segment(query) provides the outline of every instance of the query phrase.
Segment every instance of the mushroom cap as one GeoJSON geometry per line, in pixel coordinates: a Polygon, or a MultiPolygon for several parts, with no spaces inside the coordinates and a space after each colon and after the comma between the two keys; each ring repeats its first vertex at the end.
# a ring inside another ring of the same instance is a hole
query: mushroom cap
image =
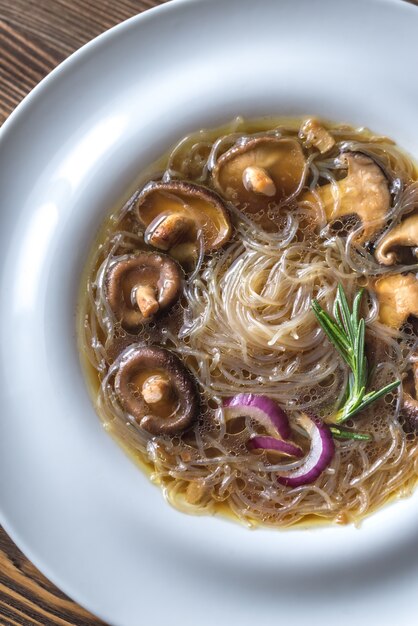
{"type": "Polygon", "coordinates": [[[125,255],[116,259],[108,271],[106,278],[106,294],[108,303],[116,318],[126,330],[131,331],[137,330],[139,326],[151,318],[152,314],[146,317],[139,308],[135,296],[140,287],[150,288],[152,297],[157,304],[156,309],[161,312],[173,305],[180,296],[182,284],[182,270],[175,260],[164,254],[153,252],[142,252],[135,255],[125,255]]]}
{"type": "Polygon", "coordinates": [[[408,392],[404,391],[403,396],[402,413],[405,419],[404,428],[407,432],[418,432],[418,400],[411,396],[408,392]]]}
{"type": "Polygon", "coordinates": [[[418,280],[415,274],[409,273],[405,275],[401,274],[392,274],[383,276],[376,281],[374,287],[379,303],[379,320],[384,324],[392,328],[399,328],[407,319],[411,315],[418,316],[418,280]]]}
{"type": "Polygon", "coordinates": [[[213,182],[216,187],[224,197],[236,204],[245,204],[245,212],[256,213],[273,201],[280,202],[293,194],[298,188],[304,175],[306,162],[300,143],[296,139],[286,138],[279,138],[267,135],[240,141],[219,157],[212,172],[213,182]],[[275,195],[268,195],[258,194],[246,188],[243,178],[245,170],[249,167],[260,168],[266,172],[273,182],[275,187],[275,195]]]}
{"type": "Polygon", "coordinates": [[[362,221],[362,233],[359,238],[359,242],[368,241],[372,235],[384,226],[391,202],[388,180],[380,167],[374,160],[362,153],[356,152],[346,152],[341,155],[341,161],[348,168],[347,176],[336,183],[339,192],[336,198],[334,185],[326,184],[316,189],[316,196],[310,190],[300,198],[317,204],[319,199],[328,221],[333,222],[339,218],[357,214],[362,221]]]}
{"type": "Polygon", "coordinates": [[[223,245],[229,240],[232,231],[230,219],[224,202],[217,193],[205,187],[184,181],[175,180],[168,182],[160,182],[151,181],[144,187],[137,197],[134,204],[136,213],[141,223],[146,227],[160,217],[178,214],[187,219],[192,225],[187,234],[187,240],[197,241],[198,231],[202,230],[205,251],[215,250],[223,245]]]}
{"type": "Polygon", "coordinates": [[[154,435],[172,435],[180,433],[187,429],[197,417],[199,408],[199,398],[195,383],[189,371],[175,354],[164,348],[153,346],[144,346],[136,345],[130,347],[122,354],[118,370],[115,379],[115,390],[124,409],[133,417],[140,427],[154,435]],[[168,400],[156,403],[151,406],[146,403],[142,395],[141,390],[146,380],[153,376],[163,377],[171,387],[173,393],[168,400]]]}
{"type": "Polygon", "coordinates": [[[386,265],[393,265],[400,261],[399,254],[403,248],[418,248],[418,213],[415,213],[397,225],[381,238],[375,250],[375,256],[379,263],[386,265]]]}
{"type": "Polygon", "coordinates": [[[402,413],[405,419],[404,428],[407,432],[418,432],[418,363],[413,361],[412,368],[408,375],[403,381],[402,385],[403,389],[403,400],[402,413]]]}
{"type": "Polygon", "coordinates": [[[408,372],[407,376],[403,379],[402,383],[403,391],[407,393],[414,398],[418,398],[418,362],[411,362],[411,368],[408,372]]]}

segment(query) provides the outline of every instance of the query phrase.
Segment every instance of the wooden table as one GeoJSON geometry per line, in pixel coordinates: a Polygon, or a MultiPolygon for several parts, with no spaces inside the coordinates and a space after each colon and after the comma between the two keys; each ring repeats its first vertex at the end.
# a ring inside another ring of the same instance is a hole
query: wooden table
{"type": "MultiPolygon", "coordinates": [[[[0,126],[10,113],[35,85],[59,63],[80,46],[114,25],[148,8],[161,4],[163,0],[0,0],[0,126]]],[[[0,626],[66,626],[97,626],[103,623],[70,600],[52,584],[29,562],[8,537],[4,531],[0,530],[0,626]]],[[[418,0],[412,0],[412,4],[418,4],[418,0]]]]}
{"type": "MultiPolygon", "coordinates": [[[[0,126],[15,107],[41,79],[74,51],[90,40],[116,24],[151,7],[161,4],[162,0],[0,0],[0,126]]],[[[97,626],[103,623],[70,600],[41,574],[23,555],[4,532],[0,529],[0,626],[59,626],[97,626]]]]}

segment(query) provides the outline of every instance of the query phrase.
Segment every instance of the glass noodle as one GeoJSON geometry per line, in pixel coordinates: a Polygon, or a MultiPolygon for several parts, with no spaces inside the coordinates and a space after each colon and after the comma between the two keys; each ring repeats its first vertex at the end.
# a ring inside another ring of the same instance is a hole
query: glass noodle
{"type": "MultiPolygon", "coordinates": [[[[87,267],[80,310],[80,346],[86,359],[94,402],[105,428],[138,460],[149,468],[152,479],[161,486],[168,501],[181,510],[196,513],[229,512],[249,525],[263,524],[282,527],[313,520],[355,522],[397,494],[408,493],[416,481],[418,440],[403,430],[400,416],[401,388],[371,406],[348,424],[353,429],[373,435],[370,441],[335,440],[336,450],[332,463],[313,484],[292,488],[278,484],[276,472],[301,464],[266,452],[250,452],[245,444],[264,429],[249,417],[227,421],[221,405],[224,399],[243,392],[270,396],[288,413],[296,438],[306,447],[305,432],[294,424],[292,415],[308,410],[327,420],[343,396],[348,372],[340,357],[320,329],[310,306],[314,297],[331,314],[338,283],[342,283],[350,302],[361,285],[366,287],[390,268],[378,264],[369,247],[358,244],[359,225],[353,222],[351,231],[333,232],[315,201],[297,201],[301,190],[311,189],[314,195],[318,184],[332,184],[338,204],[338,182],[344,174],[339,152],[346,150],[368,154],[381,166],[391,183],[392,206],[386,224],[394,224],[418,206],[418,185],[414,163],[388,139],[346,126],[328,127],[337,144],[325,157],[315,150],[309,151],[299,188],[281,204],[272,203],[253,218],[229,204],[235,233],[222,249],[205,256],[201,242],[196,266],[186,274],[184,296],[168,315],[145,325],[133,336],[126,332],[114,317],[106,298],[105,275],[116,259],[146,248],[142,231],[131,215],[132,201],[114,211],[102,229],[87,267]],[[121,350],[133,343],[161,345],[177,353],[197,380],[202,400],[199,419],[192,429],[180,436],[153,436],[137,427],[122,408],[114,387],[121,350]],[[265,232],[260,223],[265,216],[275,220],[276,232],[265,232]]],[[[246,121],[239,118],[219,130],[200,131],[183,139],[154,169],[164,181],[184,179],[210,186],[211,171],[220,155],[239,141],[247,141],[250,136],[296,137],[300,120],[246,121]]],[[[379,345],[377,362],[372,363],[374,386],[379,387],[405,375],[416,350],[416,338],[409,323],[394,331],[378,321],[378,303],[371,290],[364,300],[362,314],[366,321],[368,345],[379,345]]],[[[408,270],[416,271],[418,267],[410,264],[408,270]]]]}

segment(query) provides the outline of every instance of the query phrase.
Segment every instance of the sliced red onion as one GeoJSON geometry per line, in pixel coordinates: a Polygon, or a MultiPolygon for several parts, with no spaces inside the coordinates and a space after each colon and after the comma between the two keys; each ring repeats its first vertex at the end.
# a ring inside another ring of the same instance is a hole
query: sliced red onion
{"type": "Polygon", "coordinates": [[[296,468],[279,474],[278,479],[280,483],[291,487],[296,487],[314,482],[329,464],[333,457],[335,448],[331,432],[328,426],[318,418],[305,415],[302,415],[297,421],[307,432],[311,440],[311,447],[302,464],[296,468]]]}
{"type": "Polygon", "coordinates": [[[262,395],[248,394],[238,394],[224,401],[224,408],[228,418],[248,416],[257,421],[271,431],[272,425],[283,439],[290,437],[291,431],[286,413],[272,400],[266,396],[262,395]]]}
{"type": "Polygon", "coordinates": [[[299,458],[303,456],[303,450],[298,446],[292,443],[285,441],[280,440],[273,437],[267,436],[256,436],[249,440],[248,444],[247,444],[250,449],[257,449],[272,450],[276,451],[299,458]]]}

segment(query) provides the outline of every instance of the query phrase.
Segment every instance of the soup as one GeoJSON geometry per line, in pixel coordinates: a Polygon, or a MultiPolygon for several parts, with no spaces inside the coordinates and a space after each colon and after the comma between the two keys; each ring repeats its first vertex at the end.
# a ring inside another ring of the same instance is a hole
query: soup
{"type": "Polygon", "coordinates": [[[418,472],[418,381],[417,316],[418,184],[415,163],[389,138],[363,130],[313,119],[237,120],[217,130],[201,130],[184,139],[141,176],[130,199],[112,212],[100,229],[82,280],[78,324],[80,350],[95,407],[106,429],[161,487],[166,500],[183,511],[195,513],[227,512],[246,524],[280,527],[317,522],[355,523],[395,496],[410,494],[418,472]]]}

